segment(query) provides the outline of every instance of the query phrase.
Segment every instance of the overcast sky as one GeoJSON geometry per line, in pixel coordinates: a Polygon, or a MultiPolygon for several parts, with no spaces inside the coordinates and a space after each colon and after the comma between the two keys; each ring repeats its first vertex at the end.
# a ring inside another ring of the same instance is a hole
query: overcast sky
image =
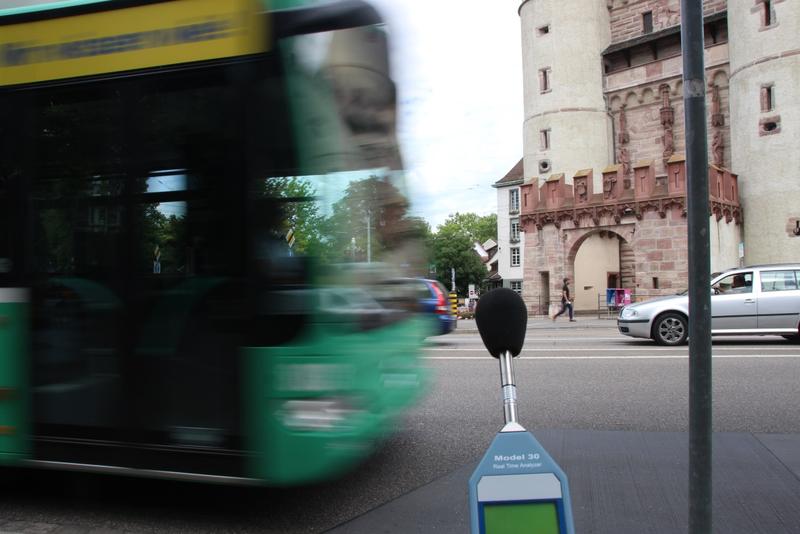
{"type": "Polygon", "coordinates": [[[398,86],[400,105],[400,137],[407,166],[414,213],[427,219],[433,231],[453,212],[470,212],[486,215],[496,212],[496,190],[490,186],[505,175],[522,156],[522,124],[523,120],[519,1],[452,0],[373,0],[388,22],[392,39],[394,76],[398,86]]]}
{"type": "MultiPolygon", "coordinates": [[[[404,153],[414,213],[426,219],[433,230],[454,212],[470,212],[485,215],[496,212],[496,190],[490,186],[516,164],[522,154],[522,91],[520,29],[517,11],[519,0],[371,0],[388,22],[392,40],[393,70],[399,93],[399,134],[404,153]]],[[[43,0],[0,0],[0,6],[40,3],[43,0]]]]}

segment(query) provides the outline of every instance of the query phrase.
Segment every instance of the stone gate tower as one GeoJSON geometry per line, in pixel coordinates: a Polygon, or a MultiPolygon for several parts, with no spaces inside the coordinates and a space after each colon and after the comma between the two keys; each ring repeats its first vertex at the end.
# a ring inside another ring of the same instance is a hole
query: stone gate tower
{"type": "Polygon", "coordinates": [[[554,173],[563,173],[571,178],[579,169],[578,165],[602,168],[614,158],[610,151],[611,124],[603,94],[602,53],[610,43],[609,11],[604,1],[568,0],[523,0],[519,8],[522,26],[522,44],[524,96],[523,157],[525,179],[536,177],[543,182],[554,173]]]}
{"type": "MultiPolygon", "coordinates": [[[[519,188],[523,207],[519,218],[524,235],[523,297],[542,310],[557,292],[563,275],[573,276],[577,308],[596,308],[606,288],[632,288],[641,299],[678,290],[687,286],[685,192],[676,189],[676,172],[685,149],[680,0],[522,0],[519,9],[522,33],[524,86],[524,176],[519,188]]],[[[794,262],[800,258],[800,111],[800,3],[796,0],[702,0],[709,159],[711,269],[716,272],[743,264],[794,262]]]]}
{"type": "Polygon", "coordinates": [[[729,0],[728,5],[728,24],[730,36],[730,115],[732,168],[740,175],[740,192],[743,208],[749,214],[744,223],[745,259],[746,264],[797,261],[800,255],[800,143],[800,3],[789,0],[729,0]]]}

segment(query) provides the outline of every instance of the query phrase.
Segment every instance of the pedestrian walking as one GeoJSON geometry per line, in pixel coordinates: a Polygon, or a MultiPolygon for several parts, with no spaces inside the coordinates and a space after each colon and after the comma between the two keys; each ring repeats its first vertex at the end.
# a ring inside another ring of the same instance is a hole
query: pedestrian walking
{"type": "Polygon", "coordinates": [[[568,310],[568,313],[570,322],[576,322],[573,316],[573,305],[572,303],[573,299],[570,294],[569,285],[569,279],[570,278],[566,277],[563,279],[563,283],[561,295],[561,310],[552,317],[552,320],[555,322],[558,317],[568,310]]]}

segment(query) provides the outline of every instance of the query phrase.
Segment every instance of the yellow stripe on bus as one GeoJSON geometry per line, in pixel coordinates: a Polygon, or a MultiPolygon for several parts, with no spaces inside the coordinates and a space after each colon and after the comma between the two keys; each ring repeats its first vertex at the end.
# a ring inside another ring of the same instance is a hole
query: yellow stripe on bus
{"type": "Polygon", "coordinates": [[[257,0],[175,0],[153,4],[3,26],[0,35],[0,86],[29,83],[161,66],[259,53],[267,50],[266,16],[256,16],[260,9],[257,0]]]}

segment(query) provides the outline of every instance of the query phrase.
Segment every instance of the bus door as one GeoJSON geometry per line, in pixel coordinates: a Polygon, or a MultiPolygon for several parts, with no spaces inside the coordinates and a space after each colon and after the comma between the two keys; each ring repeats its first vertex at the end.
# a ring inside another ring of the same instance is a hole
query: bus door
{"type": "Polygon", "coordinates": [[[126,260],[123,192],[127,178],[125,140],[118,130],[123,120],[124,105],[119,91],[108,85],[39,88],[19,95],[31,132],[29,140],[32,157],[24,160],[23,188],[18,199],[22,204],[27,198],[30,212],[16,224],[24,238],[26,282],[32,290],[32,354],[31,373],[37,459],[100,463],[111,462],[115,456],[112,445],[126,440],[123,392],[127,390],[121,348],[125,344],[124,265],[126,260]],[[91,440],[93,445],[70,447],[71,440],[91,440]]]}
{"type": "Polygon", "coordinates": [[[240,470],[239,443],[239,353],[249,307],[244,297],[245,245],[244,145],[237,127],[243,106],[223,67],[34,90],[28,114],[34,133],[25,195],[32,199],[25,240],[30,258],[27,283],[33,288],[33,389],[37,459],[236,475],[240,470]]]}
{"type": "Polygon", "coordinates": [[[20,154],[24,152],[22,141],[27,133],[20,110],[0,98],[0,465],[14,463],[27,457],[29,453],[29,388],[27,379],[29,292],[22,286],[19,275],[22,264],[20,253],[20,238],[16,223],[22,216],[21,203],[17,202],[21,173],[20,154]]]}
{"type": "Polygon", "coordinates": [[[245,287],[246,248],[244,144],[240,130],[243,105],[236,85],[229,82],[227,68],[178,73],[138,81],[132,106],[135,111],[132,151],[138,155],[129,205],[132,261],[128,264],[126,301],[131,313],[129,357],[134,368],[133,400],[136,412],[137,441],[159,447],[159,453],[140,458],[144,466],[230,474],[240,472],[240,440],[239,347],[244,346],[249,310],[245,287]]]}

